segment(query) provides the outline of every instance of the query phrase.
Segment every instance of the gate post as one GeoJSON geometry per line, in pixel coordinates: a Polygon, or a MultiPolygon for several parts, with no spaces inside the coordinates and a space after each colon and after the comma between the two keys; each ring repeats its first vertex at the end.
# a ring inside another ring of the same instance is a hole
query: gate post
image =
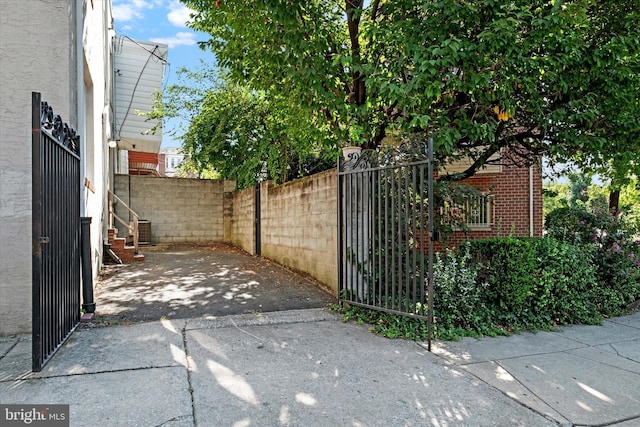
{"type": "Polygon", "coordinates": [[[254,241],[255,247],[255,256],[261,256],[261,184],[260,182],[255,185],[254,200],[254,225],[255,237],[254,241]]]}
{"type": "Polygon", "coordinates": [[[431,345],[433,329],[433,322],[434,318],[433,307],[434,293],[433,276],[434,248],[435,233],[434,224],[434,150],[434,142],[432,137],[429,137],[428,142],[428,240],[428,279],[427,283],[428,293],[428,317],[427,321],[428,329],[428,351],[431,352],[431,345]]]}
{"type": "MultiPolygon", "coordinates": [[[[82,283],[83,289],[82,287],[83,302],[82,306],[86,313],[89,313],[92,319],[95,307],[93,291],[92,268],[91,258],[90,231],[91,217],[81,217],[81,239],[82,283]]],[[[90,319],[82,319],[86,321],[90,319]]]]}

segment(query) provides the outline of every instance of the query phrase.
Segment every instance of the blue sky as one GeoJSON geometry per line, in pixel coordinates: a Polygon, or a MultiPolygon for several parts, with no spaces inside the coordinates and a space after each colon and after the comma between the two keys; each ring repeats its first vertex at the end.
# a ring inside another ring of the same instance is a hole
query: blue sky
{"type": "MultiPolygon", "coordinates": [[[[214,59],[213,53],[201,51],[196,42],[207,40],[208,36],[202,33],[197,33],[186,27],[185,23],[189,18],[190,10],[177,0],[112,0],[115,28],[117,36],[127,36],[137,40],[155,42],[169,45],[168,58],[169,65],[165,71],[164,86],[176,83],[176,71],[183,67],[194,69],[199,65],[201,59],[211,63],[214,59]]],[[[162,147],[180,146],[180,142],[173,139],[164,133],[162,147]]],[[[180,125],[179,121],[171,121],[165,125],[165,131],[180,125]]]]}

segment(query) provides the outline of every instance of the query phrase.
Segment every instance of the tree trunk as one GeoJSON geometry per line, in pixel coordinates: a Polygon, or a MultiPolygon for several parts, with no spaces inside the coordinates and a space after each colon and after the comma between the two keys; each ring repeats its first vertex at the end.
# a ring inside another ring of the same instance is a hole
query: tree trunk
{"type": "Polygon", "coordinates": [[[609,195],[609,210],[612,215],[616,215],[619,209],[619,204],[620,190],[612,190],[609,195]]]}

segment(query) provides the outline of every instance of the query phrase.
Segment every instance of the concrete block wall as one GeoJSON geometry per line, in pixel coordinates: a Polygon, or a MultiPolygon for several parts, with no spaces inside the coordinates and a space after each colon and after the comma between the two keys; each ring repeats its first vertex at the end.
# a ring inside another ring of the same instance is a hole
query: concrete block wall
{"type": "MultiPolygon", "coordinates": [[[[234,182],[223,181],[135,176],[116,176],[116,194],[132,207],[142,218],[152,221],[152,243],[194,243],[227,242],[255,255],[255,188],[234,192],[234,182]]],[[[337,293],[337,170],[331,170],[279,186],[270,181],[261,184],[261,255],[280,264],[311,276],[337,293]]],[[[529,178],[529,169],[504,167],[501,173],[477,175],[466,182],[494,195],[494,223],[490,230],[454,233],[447,242],[448,246],[456,246],[469,239],[511,234],[521,236],[529,235],[529,178]]],[[[542,235],[542,186],[539,169],[535,168],[533,173],[534,235],[542,235]]]]}
{"type": "MultiPolygon", "coordinates": [[[[225,229],[224,216],[225,194],[233,190],[235,185],[232,181],[214,180],[207,180],[145,176],[118,175],[116,178],[115,193],[137,213],[140,219],[151,221],[151,235],[153,244],[174,243],[208,243],[225,241],[225,229]]],[[[122,207],[116,206],[116,213],[123,219],[128,219],[128,214],[122,207]]],[[[121,225],[115,224],[115,228],[122,229],[121,225]]],[[[118,235],[124,238],[124,232],[118,235]]]]}
{"type": "Polygon", "coordinates": [[[263,183],[261,189],[261,198],[262,256],[294,269],[308,274],[337,292],[337,175],[335,170],[331,170],[276,187],[272,182],[263,183]]]}
{"type": "Polygon", "coordinates": [[[226,240],[235,246],[241,248],[252,255],[256,254],[256,247],[255,243],[256,239],[255,226],[255,188],[249,188],[236,193],[230,194],[228,206],[230,207],[225,214],[225,223],[227,224],[228,232],[226,240]]]}

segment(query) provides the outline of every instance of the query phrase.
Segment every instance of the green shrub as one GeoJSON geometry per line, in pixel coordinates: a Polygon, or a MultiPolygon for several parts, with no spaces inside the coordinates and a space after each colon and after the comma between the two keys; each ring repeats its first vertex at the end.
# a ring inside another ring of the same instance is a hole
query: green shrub
{"type": "MultiPolygon", "coordinates": [[[[602,267],[602,245],[580,243],[579,231],[569,230],[564,235],[573,237],[575,244],[552,237],[536,238],[492,238],[472,241],[457,250],[435,255],[433,280],[434,294],[435,338],[449,340],[467,336],[495,335],[522,330],[547,330],[562,324],[599,324],[605,315],[619,314],[627,299],[617,286],[601,286],[598,268],[602,267]]],[[[339,309],[343,314],[343,319],[371,323],[373,331],[390,338],[427,339],[428,329],[425,320],[402,316],[353,306],[339,309]]],[[[634,283],[632,275],[638,271],[637,267],[626,270],[629,275],[623,283],[634,283]]],[[[638,265],[627,254],[625,259],[619,259],[626,267],[638,265]]],[[[637,288],[623,288],[633,294],[637,288]]]]}
{"type": "Polygon", "coordinates": [[[595,269],[597,280],[600,286],[595,300],[600,311],[604,314],[610,316],[624,313],[628,304],[640,298],[640,241],[634,238],[635,230],[628,226],[620,215],[611,215],[606,208],[595,208],[589,211],[584,208],[576,208],[560,208],[550,212],[545,221],[545,227],[549,236],[571,243],[590,248],[593,252],[592,262],[595,269]]]}
{"type": "Polygon", "coordinates": [[[486,284],[484,296],[486,304],[491,307],[496,321],[502,325],[517,328],[530,327],[528,311],[531,305],[529,301],[534,292],[535,282],[534,278],[536,263],[536,255],[531,248],[531,241],[517,238],[492,238],[469,242],[469,247],[475,262],[481,265],[478,280],[486,284]]]}
{"type": "Polygon", "coordinates": [[[437,253],[434,262],[434,275],[433,279],[434,289],[434,315],[436,319],[436,329],[439,339],[454,339],[459,336],[474,335],[496,335],[502,331],[492,327],[490,311],[483,302],[485,289],[485,284],[477,282],[478,265],[470,264],[471,256],[467,246],[456,252],[449,250],[445,253],[437,253]]]}
{"type": "Polygon", "coordinates": [[[484,295],[484,303],[492,313],[494,321],[506,328],[514,330],[525,329],[548,329],[559,323],[599,323],[601,319],[596,307],[595,294],[597,287],[594,270],[591,264],[592,255],[588,248],[577,246],[551,238],[492,238],[473,241],[469,243],[472,258],[481,266],[478,275],[479,280],[487,283],[484,295]]]}
{"type": "Polygon", "coordinates": [[[603,320],[596,304],[598,292],[598,287],[595,271],[592,264],[593,252],[590,248],[586,248],[574,245],[551,238],[543,238],[536,241],[534,245],[537,254],[538,266],[538,280],[534,310],[546,313],[545,320],[550,318],[554,323],[563,324],[598,324],[603,320]]]}

